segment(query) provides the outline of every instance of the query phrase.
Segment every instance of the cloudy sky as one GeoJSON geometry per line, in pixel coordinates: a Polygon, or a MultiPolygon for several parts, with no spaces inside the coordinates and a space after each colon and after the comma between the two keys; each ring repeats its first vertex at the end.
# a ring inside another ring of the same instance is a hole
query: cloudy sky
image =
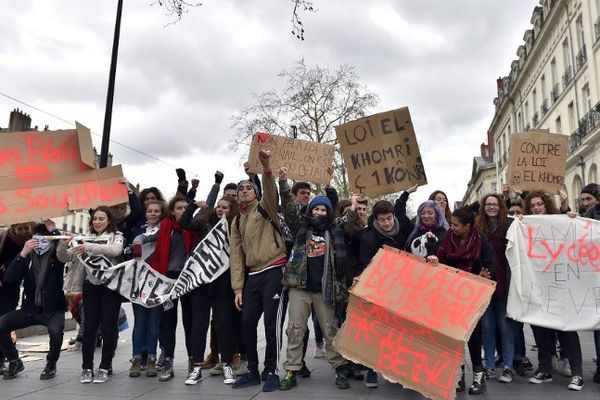
{"type": "MultiPolygon", "coordinates": [[[[282,86],[277,74],[303,57],[306,65],[355,66],[360,81],[379,96],[380,101],[375,113],[409,105],[429,181],[413,197],[419,202],[435,189],[446,190],[451,202],[462,199],[471,172],[472,157],[477,155],[493,116],[493,101],[496,91],[496,77],[506,76],[538,0],[507,0],[500,2],[488,0],[314,0],[317,12],[302,15],[306,31],[304,42],[291,36],[291,0],[205,0],[202,6],[191,10],[177,23],[151,0],[125,0],[122,23],[111,138],[162,160],[153,159],[112,143],[111,148],[116,163],[122,164],[127,178],[143,187],[157,185],[168,195],[173,194],[176,179],[174,165],[185,168],[190,176],[200,178],[202,198],[212,183],[215,168],[225,172],[225,182],[241,179],[240,156],[229,151],[231,116],[254,103],[253,94],[282,86]]],[[[61,129],[70,128],[67,123],[3,96],[8,95],[68,121],[79,121],[101,135],[117,1],[3,0],[0,33],[0,127],[7,127],[10,110],[19,107],[31,115],[35,125],[61,129]]],[[[92,137],[99,149],[100,136],[92,137]]]]}

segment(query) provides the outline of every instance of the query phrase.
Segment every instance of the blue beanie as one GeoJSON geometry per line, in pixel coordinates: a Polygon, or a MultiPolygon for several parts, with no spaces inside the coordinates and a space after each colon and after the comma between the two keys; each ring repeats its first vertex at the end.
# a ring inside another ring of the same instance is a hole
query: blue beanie
{"type": "Polygon", "coordinates": [[[332,204],[330,200],[325,196],[317,196],[311,200],[308,206],[308,210],[312,212],[312,211],[316,206],[320,205],[325,206],[328,211],[332,211],[332,204]]]}

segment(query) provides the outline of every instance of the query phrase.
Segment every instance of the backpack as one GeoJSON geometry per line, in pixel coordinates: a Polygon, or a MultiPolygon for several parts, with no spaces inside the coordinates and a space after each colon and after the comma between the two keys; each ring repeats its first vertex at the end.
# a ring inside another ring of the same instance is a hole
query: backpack
{"type": "MultiPolygon", "coordinates": [[[[273,234],[275,243],[279,249],[281,246],[280,241],[277,236],[276,231],[284,241],[283,245],[285,246],[286,256],[290,256],[293,246],[294,242],[293,237],[291,231],[287,225],[284,220],[284,216],[280,213],[277,214],[278,220],[277,224],[269,215],[267,211],[262,208],[258,203],[257,210],[261,215],[266,220],[271,224],[274,229],[273,234]]],[[[240,229],[240,215],[236,219],[236,225],[238,232],[240,229]]]]}

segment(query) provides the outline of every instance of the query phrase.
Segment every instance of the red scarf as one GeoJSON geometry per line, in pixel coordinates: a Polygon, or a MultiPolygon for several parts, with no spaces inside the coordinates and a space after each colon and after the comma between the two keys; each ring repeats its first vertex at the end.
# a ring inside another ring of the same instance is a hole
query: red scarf
{"type": "Polygon", "coordinates": [[[150,264],[152,268],[163,275],[166,275],[168,270],[171,244],[171,237],[172,231],[182,232],[183,236],[184,244],[187,253],[189,253],[196,241],[196,237],[194,233],[181,228],[178,222],[169,217],[166,217],[161,220],[159,233],[154,252],[150,264]]]}
{"type": "Polygon", "coordinates": [[[482,239],[477,229],[472,228],[469,236],[464,244],[461,244],[461,240],[450,230],[444,237],[441,242],[438,251],[438,257],[442,263],[461,269],[468,272],[472,271],[474,262],[480,258],[482,246],[482,239]]]}

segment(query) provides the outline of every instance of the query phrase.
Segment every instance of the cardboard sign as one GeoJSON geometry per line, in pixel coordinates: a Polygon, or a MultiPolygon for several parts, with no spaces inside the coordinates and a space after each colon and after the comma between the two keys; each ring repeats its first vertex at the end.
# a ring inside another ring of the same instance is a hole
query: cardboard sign
{"type": "Polygon", "coordinates": [[[523,216],[522,221],[516,220],[512,223],[507,235],[509,242],[506,253],[512,274],[507,305],[507,315],[514,319],[534,325],[563,331],[600,330],[600,221],[583,218],[572,218],[562,215],[523,216]]]}
{"type": "Polygon", "coordinates": [[[328,184],[331,179],[331,175],[327,172],[327,168],[333,165],[334,146],[329,144],[324,144],[303,140],[274,135],[262,132],[258,132],[253,137],[249,153],[250,157],[248,161],[250,166],[249,171],[255,173],[262,173],[262,167],[258,155],[260,149],[265,149],[271,151],[271,167],[274,172],[281,167],[288,167],[288,176],[290,179],[310,182],[317,184],[328,184]]]}
{"type": "Polygon", "coordinates": [[[0,134],[0,224],[10,224],[71,214],[75,210],[94,208],[100,205],[114,205],[128,201],[127,188],[119,181],[123,179],[122,168],[118,166],[95,170],[95,161],[89,130],[78,123],[76,130],[42,131],[7,133],[0,134]]]}
{"type": "Polygon", "coordinates": [[[549,193],[554,193],[563,188],[565,181],[568,146],[568,135],[544,133],[539,131],[532,131],[513,135],[510,139],[509,158],[509,185],[524,191],[543,190],[549,193]]]}
{"type": "Polygon", "coordinates": [[[457,269],[441,265],[435,267],[410,254],[385,246],[376,255],[362,274],[358,283],[351,288],[346,320],[335,339],[336,349],[347,359],[370,367],[378,371],[389,381],[399,383],[432,399],[454,399],[459,370],[464,358],[464,345],[488,305],[495,288],[494,282],[457,269]]]}
{"type": "Polygon", "coordinates": [[[338,140],[340,144],[348,174],[351,191],[355,193],[362,193],[374,197],[397,192],[415,185],[425,185],[427,181],[408,107],[398,109],[374,115],[335,127],[338,140]]]}

